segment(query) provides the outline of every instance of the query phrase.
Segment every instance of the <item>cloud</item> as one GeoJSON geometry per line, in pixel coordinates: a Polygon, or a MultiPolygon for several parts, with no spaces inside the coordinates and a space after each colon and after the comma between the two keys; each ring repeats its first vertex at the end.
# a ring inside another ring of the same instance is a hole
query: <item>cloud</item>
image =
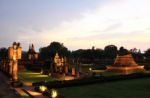
{"type": "MultiPolygon", "coordinates": [[[[55,36],[51,39],[55,39],[61,41],[62,41],[72,47],[73,47],[72,43],[74,43],[74,47],[80,47],[78,48],[88,47],[94,45],[98,46],[99,47],[103,46],[104,44],[106,45],[110,43],[114,44],[118,44],[121,42],[125,42],[130,41],[134,42],[138,40],[138,42],[142,42],[143,44],[149,41],[150,33],[149,34],[150,30],[149,31],[150,25],[150,1],[148,0],[117,0],[113,1],[105,2],[103,5],[99,6],[94,10],[89,10],[82,13],[82,17],[73,19],[74,20],[66,21],[62,22],[60,25],[53,29],[49,31],[48,31],[47,35],[50,34],[54,34],[51,36],[55,36]]],[[[130,47],[133,43],[128,43],[130,47]]],[[[138,48],[138,43],[137,46],[138,48]]]]}
{"type": "MultiPolygon", "coordinates": [[[[46,25],[42,26],[38,25],[33,25],[35,26],[30,25],[20,28],[19,32],[24,32],[24,35],[18,34],[16,39],[24,43],[24,42],[28,43],[25,45],[27,46],[29,42],[32,42],[39,47],[45,46],[47,45],[52,41],[59,41],[61,42],[70,49],[89,48],[93,46],[93,45],[99,48],[103,48],[105,46],[109,44],[114,44],[120,46],[124,45],[128,48],[131,48],[131,46],[136,45],[135,47],[140,47],[145,50],[148,46],[148,42],[150,42],[150,17],[150,0],[107,0],[98,6],[93,9],[89,9],[82,12],[79,12],[76,18],[74,17],[70,19],[64,19],[64,21],[60,21],[60,23],[55,24],[49,28],[47,27],[50,27],[46,25]]],[[[15,31],[18,32],[18,30],[15,31]]]]}

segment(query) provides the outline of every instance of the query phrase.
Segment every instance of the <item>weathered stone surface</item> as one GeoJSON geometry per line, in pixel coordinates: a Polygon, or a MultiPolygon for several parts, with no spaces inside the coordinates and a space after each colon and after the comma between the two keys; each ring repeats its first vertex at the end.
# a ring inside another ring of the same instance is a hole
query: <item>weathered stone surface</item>
{"type": "Polygon", "coordinates": [[[144,66],[142,65],[138,65],[134,60],[131,54],[126,54],[128,55],[118,56],[117,57],[113,65],[107,66],[107,71],[118,72],[125,74],[128,74],[136,72],[140,72],[144,71],[144,66]]]}

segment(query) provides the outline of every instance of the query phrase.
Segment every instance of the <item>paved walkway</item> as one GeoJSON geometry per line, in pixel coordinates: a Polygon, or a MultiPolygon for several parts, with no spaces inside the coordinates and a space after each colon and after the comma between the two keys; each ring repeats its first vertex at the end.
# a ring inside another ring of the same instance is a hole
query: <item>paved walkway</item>
{"type": "Polygon", "coordinates": [[[11,87],[9,78],[6,76],[1,72],[0,73],[0,98],[22,98],[20,97],[19,96],[16,92],[14,88],[11,87]]]}
{"type": "Polygon", "coordinates": [[[44,96],[40,93],[35,91],[33,85],[32,87],[32,83],[30,83],[24,82],[23,84],[25,85],[21,88],[23,89],[35,98],[49,98],[46,96],[44,96]]]}
{"type": "Polygon", "coordinates": [[[26,93],[27,95],[27,93],[33,96],[30,98],[34,97],[32,98],[49,98],[47,97],[42,95],[42,94],[35,91],[34,88],[31,83],[22,83],[25,85],[23,87],[17,88],[13,88],[10,83],[10,79],[2,72],[0,70],[0,98],[25,98],[20,96],[22,95],[19,93],[23,93],[21,94],[26,93]]]}

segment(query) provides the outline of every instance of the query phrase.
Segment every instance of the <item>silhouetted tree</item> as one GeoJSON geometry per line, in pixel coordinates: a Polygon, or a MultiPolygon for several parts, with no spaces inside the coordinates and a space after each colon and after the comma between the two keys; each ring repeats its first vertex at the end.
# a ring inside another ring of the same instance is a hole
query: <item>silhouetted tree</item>
{"type": "Polygon", "coordinates": [[[107,59],[112,59],[116,58],[118,51],[116,46],[114,45],[109,45],[104,48],[105,56],[107,59]]]}
{"type": "Polygon", "coordinates": [[[93,46],[92,49],[81,49],[74,51],[72,51],[72,57],[76,59],[79,58],[83,60],[83,59],[87,59],[85,60],[92,63],[93,62],[94,62],[95,59],[103,59],[104,57],[104,51],[101,49],[95,49],[93,46]]]}
{"type": "Polygon", "coordinates": [[[81,58],[84,50],[80,49],[74,51],[72,51],[71,56],[72,54],[72,58],[81,58]]]}
{"type": "Polygon", "coordinates": [[[129,51],[131,52],[133,57],[136,61],[137,62],[141,62],[139,63],[143,62],[144,58],[143,54],[142,54],[140,49],[138,49],[134,48],[129,51]]]}
{"type": "Polygon", "coordinates": [[[144,56],[148,59],[150,59],[150,48],[146,50],[144,54],[144,56]]]}
{"type": "Polygon", "coordinates": [[[87,49],[83,50],[84,49],[78,49],[80,50],[73,51],[72,54],[73,58],[78,58],[91,59],[93,57],[92,52],[92,50],[91,49],[87,49]]]}
{"type": "Polygon", "coordinates": [[[122,46],[123,47],[120,47],[119,51],[119,55],[125,55],[129,53],[129,51],[122,46]]]}
{"type": "Polygon", "coordinates": [[[41,48],[40,49],[40,58],[43,59],[50,59],[54,57],[57,51],[59,54],[59,55],[63,57],[66,56],[66,57],[70,55],[70,51],[62,44],[64,43],[55,42],[51,42],[49,46],[41,48]]]}
{"type": "Polygon", "coordinates": [[[3,47],[4,48],[0,48],[0,59],[5,58],[9,57],[8,56],[8,49],[7,49],[3,47]]]}
{"type": "Polygon", "coordinates": [[[96,49],[93,51],[93,55],[95,59],[104,59],[104,54],[105,56],[104,51],[105,50],[100,49],[96,49]]]}

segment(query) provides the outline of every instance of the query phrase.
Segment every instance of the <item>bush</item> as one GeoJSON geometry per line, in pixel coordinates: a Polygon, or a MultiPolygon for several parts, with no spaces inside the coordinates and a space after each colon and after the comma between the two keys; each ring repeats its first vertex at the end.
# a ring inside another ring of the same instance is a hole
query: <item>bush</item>
{"type": "Polygon", "coordinates": [[[38,85],[44,84],[46,86],[50,89],[53,88],[61,88],[66,87],[79,86],[92,84],[97,83],[113,82],[114,81],[125,80],[139,78],[143,78],[150,77],[150,74],[146,73],[148,74],[144,73],[133,73],[135,74],[125,75],[109,76],[104,76],[94,77],[79,79],[72,80],[66,81],[67,80],[57,81],[59,80],[55,81],[51,81],[44,83],[46,82],[41,82],[33,83],[33,86],[38,85]]]}

